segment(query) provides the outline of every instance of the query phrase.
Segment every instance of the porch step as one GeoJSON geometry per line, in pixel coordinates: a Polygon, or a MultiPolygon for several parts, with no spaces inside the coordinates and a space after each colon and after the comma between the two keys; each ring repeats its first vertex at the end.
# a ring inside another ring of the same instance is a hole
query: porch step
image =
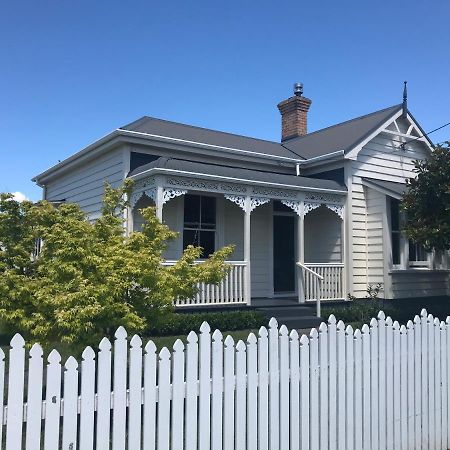
{"type": "Polygon", "coordinates": [[[299,306],[289,306],[281,307],[277,306],[269,307],[257,307],[255,309],[266,315],[267,318],[275,317],[279,324],[280,325],[284,324],[290,329],[308,329],[318,327],[323,320],[315,315],[315,308],[311,307],[298,305],[299,306]]]}

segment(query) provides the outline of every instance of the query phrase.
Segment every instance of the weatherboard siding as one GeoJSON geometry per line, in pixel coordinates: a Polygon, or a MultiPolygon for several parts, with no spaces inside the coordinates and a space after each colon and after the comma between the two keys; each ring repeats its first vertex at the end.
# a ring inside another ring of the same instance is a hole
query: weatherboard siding
{"type": "Polygon", "coordinates": [[[386,254],[390,248],[384,241],[389,235],[386,218],[386,196],[375,190],[363,186],[362,178],[404,183],[407,178],[414,177],[414,160],[427,158],[427,152],[422,144],[418,142],[408,144],[406,151],[398,148],[400,142],[396,136],[381,133],[362,148],[355,161],[351,161],[352,184],[351,195],[352,220],[350,225],[352,230],[353,286],[353,294],[357,297],[364,297],[369,284],[381,283],[386,289],[383,295],[394,298],[409,297],[416,297],[422,295],[442,295],[448,291],[448,273],[442,272],[438,274],[428,270],[388,274],[391,254],[386,254]]]}
{"type": "Polygon", "coordinates": [[[57,178],[46,185],[46,199],[52,201],[59,201],[63,200],[67,202],[78,203],[91,220],[96,219],[100,215],[104,190],[104,184],[107,180],[113,187],[118,187],[124,179],[124,163],[122,150],[118,149],[88,162],[57,178]]]}

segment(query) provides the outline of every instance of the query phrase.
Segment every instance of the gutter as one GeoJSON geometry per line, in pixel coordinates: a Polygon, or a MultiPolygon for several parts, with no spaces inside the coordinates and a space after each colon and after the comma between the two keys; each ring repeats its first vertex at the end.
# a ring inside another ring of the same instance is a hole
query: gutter
{"type": "Polygon", "coordinates": [[[245,179],[206,174],[172,169],[160,168],[151,168],[128,178],[135,180],[139,180],[148,176],[155,174],[182,175],[191,178],[198,178],[215,180],[220,181],[236,182],[261,186],[260,185],[281,188],[287,188],[295,190],[319,192],[325,192],[343,195],[347,194],[346,190],[319,188],[294,185],[260,181],[256,181],[245,179]]]}

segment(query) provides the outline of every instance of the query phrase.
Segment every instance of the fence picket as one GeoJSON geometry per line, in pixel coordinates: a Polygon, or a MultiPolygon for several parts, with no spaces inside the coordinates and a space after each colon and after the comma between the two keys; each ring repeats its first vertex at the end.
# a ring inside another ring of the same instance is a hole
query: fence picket
{"type": "Polygon", "coordinates": [[[363,390],[362,379],[362,337],[361,330],[357,329],[354,333],[354,357],[355,361],[354,380],[354,391],[355,395],[354,408],[354,442],[355,450],[362,449],[363,447],[363,419],[362,394],[363,390]]]}
{"type": "Polygon", "coordinates": [[[44,440],[44,446],[45,450],[58,450],[59,446],[60,428],[59,430],[60,420],[61,371],[61,356],[56,350],[52,350],[47,359],[48,363],[47,367],[46,386],[45,415],[44,440]]]}
{"type": "Polygon", "coordinates": [[[421,393],[422,389],[421,370],[421,360],[422,356],[421,351],[421,322],[420,318],[417,314],[414,318],[414,391],[414,425],[415,433],[414,431],[415,450],[421,450],[422,434],[422,418],[421,393]]]}
{"type": "Polygon", "coordinates": [[[157,446],[158,450],[169,450],[170,446],[170,408],[171,386],[170,372],[171,358],[170,351],[164,346],[159,353],[158,380],[158,402],[157,406],[158,416],[157,439],[158,444],[157,446]]]}
{"type": "Polygon", "coordinates": [[[326,323],[322,322],[319,327],[319,357],[320,375],[319,379],[320,385],[320,412],[319,416],[320,440],[320,450],[328,450],[328,435],[329,429],[328,406],[329,399],[328,394],[328,328],[326,323]]]}
{"type": "Polygon", "coordinates": [[[211,406],[212,410],[211,429],[212,436],[211,443],[213,449],[222,450],[223,435],[222,434],[223,410],[223,340],[223,335],[219,330],[215,330],[212,336],[212,391],[211,406]]]}
{"type": "Polygon", "coordinates": [[[127,378],[127,333],[123,327],[119,327],[115,334],[114,351],[114,387],[113,406],[112,446],[113,450],[124,450],[126,442],[126,400],[127,378]]]}
{"type": "Polygon", "coordinates": [[[184,345],[180,339],[177,339],[173,345],[172,368],[172,403],[171,438],[171,450],[179,450],[183,449],[184,433],[184,370],[185,366],[184,345]]]}
{"type": "Polygon", "coordinates": [[[279,438],[280,440],[279,431],[279,350],[279,342],[278,322],[272,317],[269,322],[269,441],[270,443],[269,448],[272,450],[279,450],[279,438]]]}
{"type": "Polygon", "coordinates": [[[447,327],[445,322],[441,322],[441,354],[440,358],[441,364],[442,390],[441,389],[442,395],[441,399],[442,410],[442,414],[441,441],[441,449],[443,450],[447,449],[447,433],[446,431],[448,427],[448,401],[447,397],[448,383],[447,363],[448,357],[447,334],[448,332],[447,327]]]}
{"type": "Polygon", "coordinates": [[[386,318],[384,312],[380,311],[377,317],[378,321],[378,326],[377,330],[378,334],[378,382],[379,386],[378,395],[378,422],[379,432],[378,436],[379,442],[379,448],[386,448],[386,318]]]}
{"type": "Polygon", "coordinates": [[[435,376],[434,372],[435,364],[435,356],[434,349],[435,343],[434,322],[434,318],[430,313],[427,319],[428,341],[428,400],[429,404],[428,409],[428,434],[429,450],[435,450],[435,437],[434,433],[435,421],[435,376]]]}
{"type": "Polygon", "coordinates": [[[435,447],[437,450],[441,450],[442,418],[442,404],[441,400],[443,396],[442,388],[441,353],[441,324],[440,320],[436,317],[434,326],[435,328],[435,406],[436,410],[435,437],[435,447]]]}
{"type": "Polygon", "coordinates": [[[268,413],[269,409],[268,376],[269,371],[268,352],[268,330],[264,327],[260,327],[258,335],[258,414],[258,450],[268,450],[269,440],[269,417],[268,413]]]}
{"type": "MultiPolygon", "coordinates": [[[[78,410],[78,380],[79,376],[78,369],[78,363],[75,358],[71,356],[68,359],[65,364],[64,381],[64,388],[63,425],[62,448],[67,449],[71,448],[74,450],[77,448],[78,410]]],[[[38,448],[41,446],[37,445],[33,448],[38,448]]],[[[39,433],[41,427],[39,422],[39,433]]],[[[35,441],[39,444],[39,439],[35,441]]]]}
{"type": "Polygon", "coordinates": [[[400,424],[401,446],[402,449],[407,450],[408,446],[407,419],[408,415],[407,394],[407,382],[408,378],[407,367],[407,330],[405,326],[401,324],[400,331],[400,424]]]}
{"type": "Polygon", "coordinates": [[[5,417],[4,416],[4,401],[5,367],[5,355],[4,351],[0,348],[0,448],[3,448],[3,426],[5,417]]]}
{"type": "Polygon", "coordinates": [[[156,390],[157,382],[156,378],[157,374],[157,362],[156,347],[153,341],[148,341],[145,346],[144,363],[144,396],[143,419],[143,447],[147,450],[155,450],[156,446],[156,410],[157,392],[156,390]]]}
{"type": "Polygon", "coordinates": [[[405,389],[407,392],[407,427],[408,445],[408,449],[415,449],[415,444],[414,413],[415,409],[414,396],[414,362],[414,324],[410,319],[407,323],[407,344],[406,353],[407,375],[407,385],[405,389]]]}
{"type": "Polygon", "coordinates": [[[394,357],[393,362],[393,401],[394,411],[393,420],[394,430],[393,428],[394,436],[394,449],[401,449],[401,387],[400,368],[401,364],[400,353],[401,349],[400,342],[400,325],[396,320],[393,325],[393,353],[394,357]]]}
{"type": "Polygon", "coordinates": [[[30,357],[29,361],[28,380],[27,409],[26,440],[26,449],[31,450],[36,448],[40,448],[41,438],[41,430],[42,422],[41,418],[42,412],[42,395],[43,373],[43,350],[39,344],[34,344],[29,353],[30,357]]]}
{"type": "Polygon", "coordinates": [[[279,388],[280,396],[280,449],[284,449],[289,447],[289,407],[290,405],[289,396],[289,341],[288,330],[286,326],[282,325],[279,331],[279,356],[280,390],[279,388]]]}
{"type": "Polygon", "coordinates": [[[210,444],[210,429],[211,375],[211,340],[210,327],[207,322],[203,322],[200,328],[199,351],[199,431],[198,444],[199,450],[209,450],[210,444]]]}
{"type": "MultiPolygon", "coordinates": [[[[444,423],[445,425],[444,429],[446,429],[446,442],[444,439],[444,448],[450,448],[450,389],[450,359],[447,354],[445,359],[446,363],[446,373],[447,377],[446,381],[447,391],[445,395],[447,396],[447,421],[444,423]]],[[[450,351],[450,317],[448,316],[445,321],[446,327],[446,341],[447,351],[450,351]]]]}
{"type": "Polygon", "coordinates": [[[337,343],[336,338],[336,319],[334,315],[331,315],[328,320],[328,345],[329,351],[328,353],[329,361],[328,365],[329,369],[329,387],[328,391],[329,395],[329,409],[328,413],[329,429],[329,450],[336,450],[337,446],[337,421],[336,421],[338,412],[337,407],[337,378],[336,374],[337,366],[337,357],[336,352],[331,350],[336,348],[337,343]]]}
{"type": "Polygon", "coordinates": [[[198,409],[198,393],[197,389],[198,371],[198,336],[192,330],[187,337],[186,372],[186,421],[185,426],[187,431],[185,439],[185,444],[186,450],[197,450],[197,427],[198,421],[197,417],[198,409]]]}
{"type": "Polygon", "coordinates": [[[370,332],[368,324],[364,324],[361,331],[362,331],[362,387],[363,391],[362,395],[363,405],[363,425],[362,429],[363,433],[363,450],[371,450],[371,397],[370,374],[370,364],[371,360],[370,349],[370,332]]]}
{"type": "MultiPolygon", "coordinates": [[[[252,333],[250,333],[247,340],[247,446],[247,450],[257,450],[257,438],[258,430],[257,426],[258,414],[257,391],[258,376],[257,357],[257,337],[252,333]]],[[[289,413],[287,419],[289,422],[289,413]]]]}
{"type": "Polygon", "coordinates": [[[393,322],[391,317],[387,317],[385,322],[386,328],[385,338],[386,348],[386,450],[394,450],[394,391],[393,387],[394,379],[394,367],[393,348],[393,322]]]}
{"type": "Polygon", "coordinates": [[[229,334],[225,339],[224,344],[224,426],[223,433],[224,441],[223,448],[227,450],[233,450],[235,447],[234,436],[235,438],[235,410],[234,406],[235,394],[235,355],[234,340],[229,334]]]}
{"type": "MultiPolygon", "coordinates": [[[[345,390],[346,386],[345,382],[346,366],[345,343],[345,327],[344,322],[340,320],[337,324],[337,352],[336,350],[337,358],[337,391],[338,407],[340,411],[345,411],[346,398],[346,394],[345,390]]],[[[340,450],[346,450],[346,433],[345,414],[339,413],[337,419],[337,448],[340,450]]]]}
{"type": "Polygon", "coordinates": [[[81,376],[80,429],[80,449],[92,449],[94,441],[94,410],[95,388],[95,353],[91,347],[87,347],[82,353],[81,376]]]}
{"type": "Polygon", "coordinates": [[[290,358],[290,370],[291,374],[290,381],[290,413],[289,417],[290,421],[290,450],[299,450],[300,446],[300,431],[298,414],[300,409],[300,371],[299,367],[300,363],[299,356],[299,336],[297,330],[292,330],[289,335],[290,341],[290,350],[289,354],[290,358]]]}
{"type": "Polygon", "coordinates": [[[235,393],[236,405],[235,422],[236,450],[246,450],[246,411],[247,407],[246,396],[246,344],[240,339],[236,345],[236,364],[235,368],[236,372],[236,395],[235,393]]]}
{"type": "Polygon", "coordinates": [[[422,449],[429,449],[428,430],[428,394],[427,390],[428,384],[428,345],[427,312],[423,309],[421,312],[421,371],[422,385],[421,390],[422,396],[421,400],[422,410],[422,449]]]}
{"type": "Polygon", "coordinates": [[[98,372],[97,381],[97,395],[96,446],[96,450],[109,450],[110,446],[110,428],[111,406],[111,350],[112,346],[110,341],[106,338],[103,338],[99,345],[99,350],[97,358],[97,368],[98,372]]]}
{"type": "Polygon", "coordinates": [[[314,449],[319,448],[319,404],[320,400],[319,395],[319,370],[318,363],[319,365],[318,344],[318,334],[317,329],[313,328],[309,335],[310,341],[309,345],[310,359],[310,397],[309,401],[310,407],[310,447],[314,449]]]}
{"type": "Polygon", "coordinates": [[[300,337],[300,450],[310,450],[310,435],[309,431],[310,425],[309,417],[310,417],[310,394],[309,361],[309,339],[305,334],[300,337]]]}
{"type": "Polygon", "coordinates": [[[141,444],[141,420],[142,410],[141,406],[142,398],[142,340],[138,335],[134,335],[130,341],[129,362],[129,388],[128,427],[128,450],[140,450],[141,444]]]}
{"type": "Polygon", "coordinates": [[[346,392],[345,407],[345,423],[346,431],[345,450],[354,450],[354,375],[354,336],[353,329],[349,324],[345,331],[345,350],[346,354],[345,381],[346,385],[345,388],[346,392]]]}
{"type": "Polygon", "coordinates": [[[23,338],[20,334],[15,334],[10,343],[11,347],[9,354],[8,398],[7,403],[7,407],[6,446],[6,450],[20,450],[22,446],[23,407],[24,378],[25,364],[25,352],[24,348],[25,342],[23,338]]]}

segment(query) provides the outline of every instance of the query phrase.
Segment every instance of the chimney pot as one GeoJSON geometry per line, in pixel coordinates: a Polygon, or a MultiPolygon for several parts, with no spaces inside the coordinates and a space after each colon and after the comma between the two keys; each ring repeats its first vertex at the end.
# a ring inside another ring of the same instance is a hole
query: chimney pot
{"type": "Polygon", "coordinates": [[[279,103],[278,108],[281,114],[282,122],[282,135],[281,140],[283,141],[307,134],[307,116],[309,108],[311,104],[311,100],[303,96],[303,83],[294,83],[294,96],[291,97],[279,103]]]}

